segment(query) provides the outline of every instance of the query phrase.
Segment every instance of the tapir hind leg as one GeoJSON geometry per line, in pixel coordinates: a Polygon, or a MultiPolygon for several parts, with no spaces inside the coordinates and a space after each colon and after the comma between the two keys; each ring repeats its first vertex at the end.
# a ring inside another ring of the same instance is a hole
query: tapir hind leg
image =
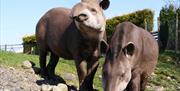
{"type": "Polygon", "coordinates": [[[57,55],[52,52],[51,51],[50,60],[47,66],[48,73],[48,77],[51,78],[55,77],[55,68],[58,62],[59,58],[57,55]]]}
{"type": "Polygon", "coordinates": [[[39,58],[40,62],[39,60],[40,68],[40,75],[43,77],[47,76],[46,62],[46,58],[47,52],[45,51],[41,51],[40,49],[40,54],[39,58]]]}

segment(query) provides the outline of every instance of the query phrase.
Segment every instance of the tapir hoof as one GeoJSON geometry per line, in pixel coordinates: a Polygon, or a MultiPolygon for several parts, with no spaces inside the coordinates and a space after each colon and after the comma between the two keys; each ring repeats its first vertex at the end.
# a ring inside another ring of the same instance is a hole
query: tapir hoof
{"type": "Polygon", "coordinates": [[[80,91],[96,91],[95,88],[94,90],[92,86],[81,85],[83,86],[80,87],[80,91]]]}
{"type": "Polygon", "coordinates": [[[48,73],[46,69],[40,69],[40,76],[44,78],[48,76],[48,73]]]}

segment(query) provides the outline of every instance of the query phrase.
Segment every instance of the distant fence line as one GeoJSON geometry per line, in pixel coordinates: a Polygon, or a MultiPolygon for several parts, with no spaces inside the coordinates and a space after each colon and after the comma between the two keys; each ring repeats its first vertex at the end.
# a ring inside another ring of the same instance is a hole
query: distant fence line
{"type": "MultiPolygon", "coordinates": [[[[4,45],[0,45],[0,50],[7,51],[15,52],[18,53],[33,54],[38,54],[38,51],[36,43],[33,43],[29,44],[12,44],[4,45]]],[[[158,31],[154,31],[156,32],[151,32],[151,33],[158,42],[158,31]]]]}
{"type": "Polygon", "coordinates": [[[16,52],[17,51],[21,51],[19,50],[23,49],[23,44],[7,44],[3,45],[0,45],[0,50],[9,51],[16,52]]]}
{"type": "Polygon", "coordinates": [[[158,37],[159,39],[158,35],[158,31],[153,31],[155,32],[151,32],[151,33],[158,42],[158,37]]]}
{"type": "Polygon", "coordinates": [[[33,44],[10,44],[0,45],[0,50],[7,51],[9,51],[19,53],[31,54],[35,54],[38,52],[34,52],[38,50],[34,50],[38,48],[37,47],[35,43],[31,43],[33,44]]]}

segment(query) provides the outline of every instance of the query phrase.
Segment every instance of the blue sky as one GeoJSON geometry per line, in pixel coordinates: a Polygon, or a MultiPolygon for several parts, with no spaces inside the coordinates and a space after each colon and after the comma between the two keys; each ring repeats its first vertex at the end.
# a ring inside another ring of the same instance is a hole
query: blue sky
{"type": "MultiPolygon", "coordinates": [[[[22,37],[26,35],[30,35],[35,33],[35,27],[38,21],[42,15],[50,9],[54,7],[65,7],[70,8],[78,2],[81,0],[0,0],[0,45],[9,44],[18,44],[22,43],[22,37]]],[[[157,25],[156,21],[159,14],[160,9],[165,5],[165,2],[162,0],[110,0],[111,3],[109,8],[107,9],[109,10],[104,11],[106,17],[109,18],[120,15],[127,14],[131,12],[148,8],[154,11],[155,12],[155,16],[154,21],[155,22],[154,27],[155,25],[154,30],[157,30],[157,25]]]]}

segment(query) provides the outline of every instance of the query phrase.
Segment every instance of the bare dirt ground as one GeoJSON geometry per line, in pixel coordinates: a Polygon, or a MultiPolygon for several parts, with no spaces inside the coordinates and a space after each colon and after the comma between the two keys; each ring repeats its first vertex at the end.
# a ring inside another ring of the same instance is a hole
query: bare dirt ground
{"type": "Polygon", "coordinates": [[[67,86],[66,84],[62,83],[62,79],[59,77],[58,76],[56,80],[50,80],[42,78],[39,75],[35,74],[34,70],[32,69],[18,69],[11,67],[4,67],[0,66],[0,91],[77,91],[77,88],[76,88],[72,86],[67,86]],[[63,90],[64,89],[66,90],[63,90]]]}
{"type": "Polygon", "coordinates": [[[0,67],[0,91],[5,91],[3,90],[12,91],[36,91],[41,90],[41,86],[36,83],[38,81],[36,80],[40,80],[43,79],[38,76],[39,75],[34,74],[32,70],[28,69],[29,70],[24,70],[16,69],[12,67],[0,67]]]}

